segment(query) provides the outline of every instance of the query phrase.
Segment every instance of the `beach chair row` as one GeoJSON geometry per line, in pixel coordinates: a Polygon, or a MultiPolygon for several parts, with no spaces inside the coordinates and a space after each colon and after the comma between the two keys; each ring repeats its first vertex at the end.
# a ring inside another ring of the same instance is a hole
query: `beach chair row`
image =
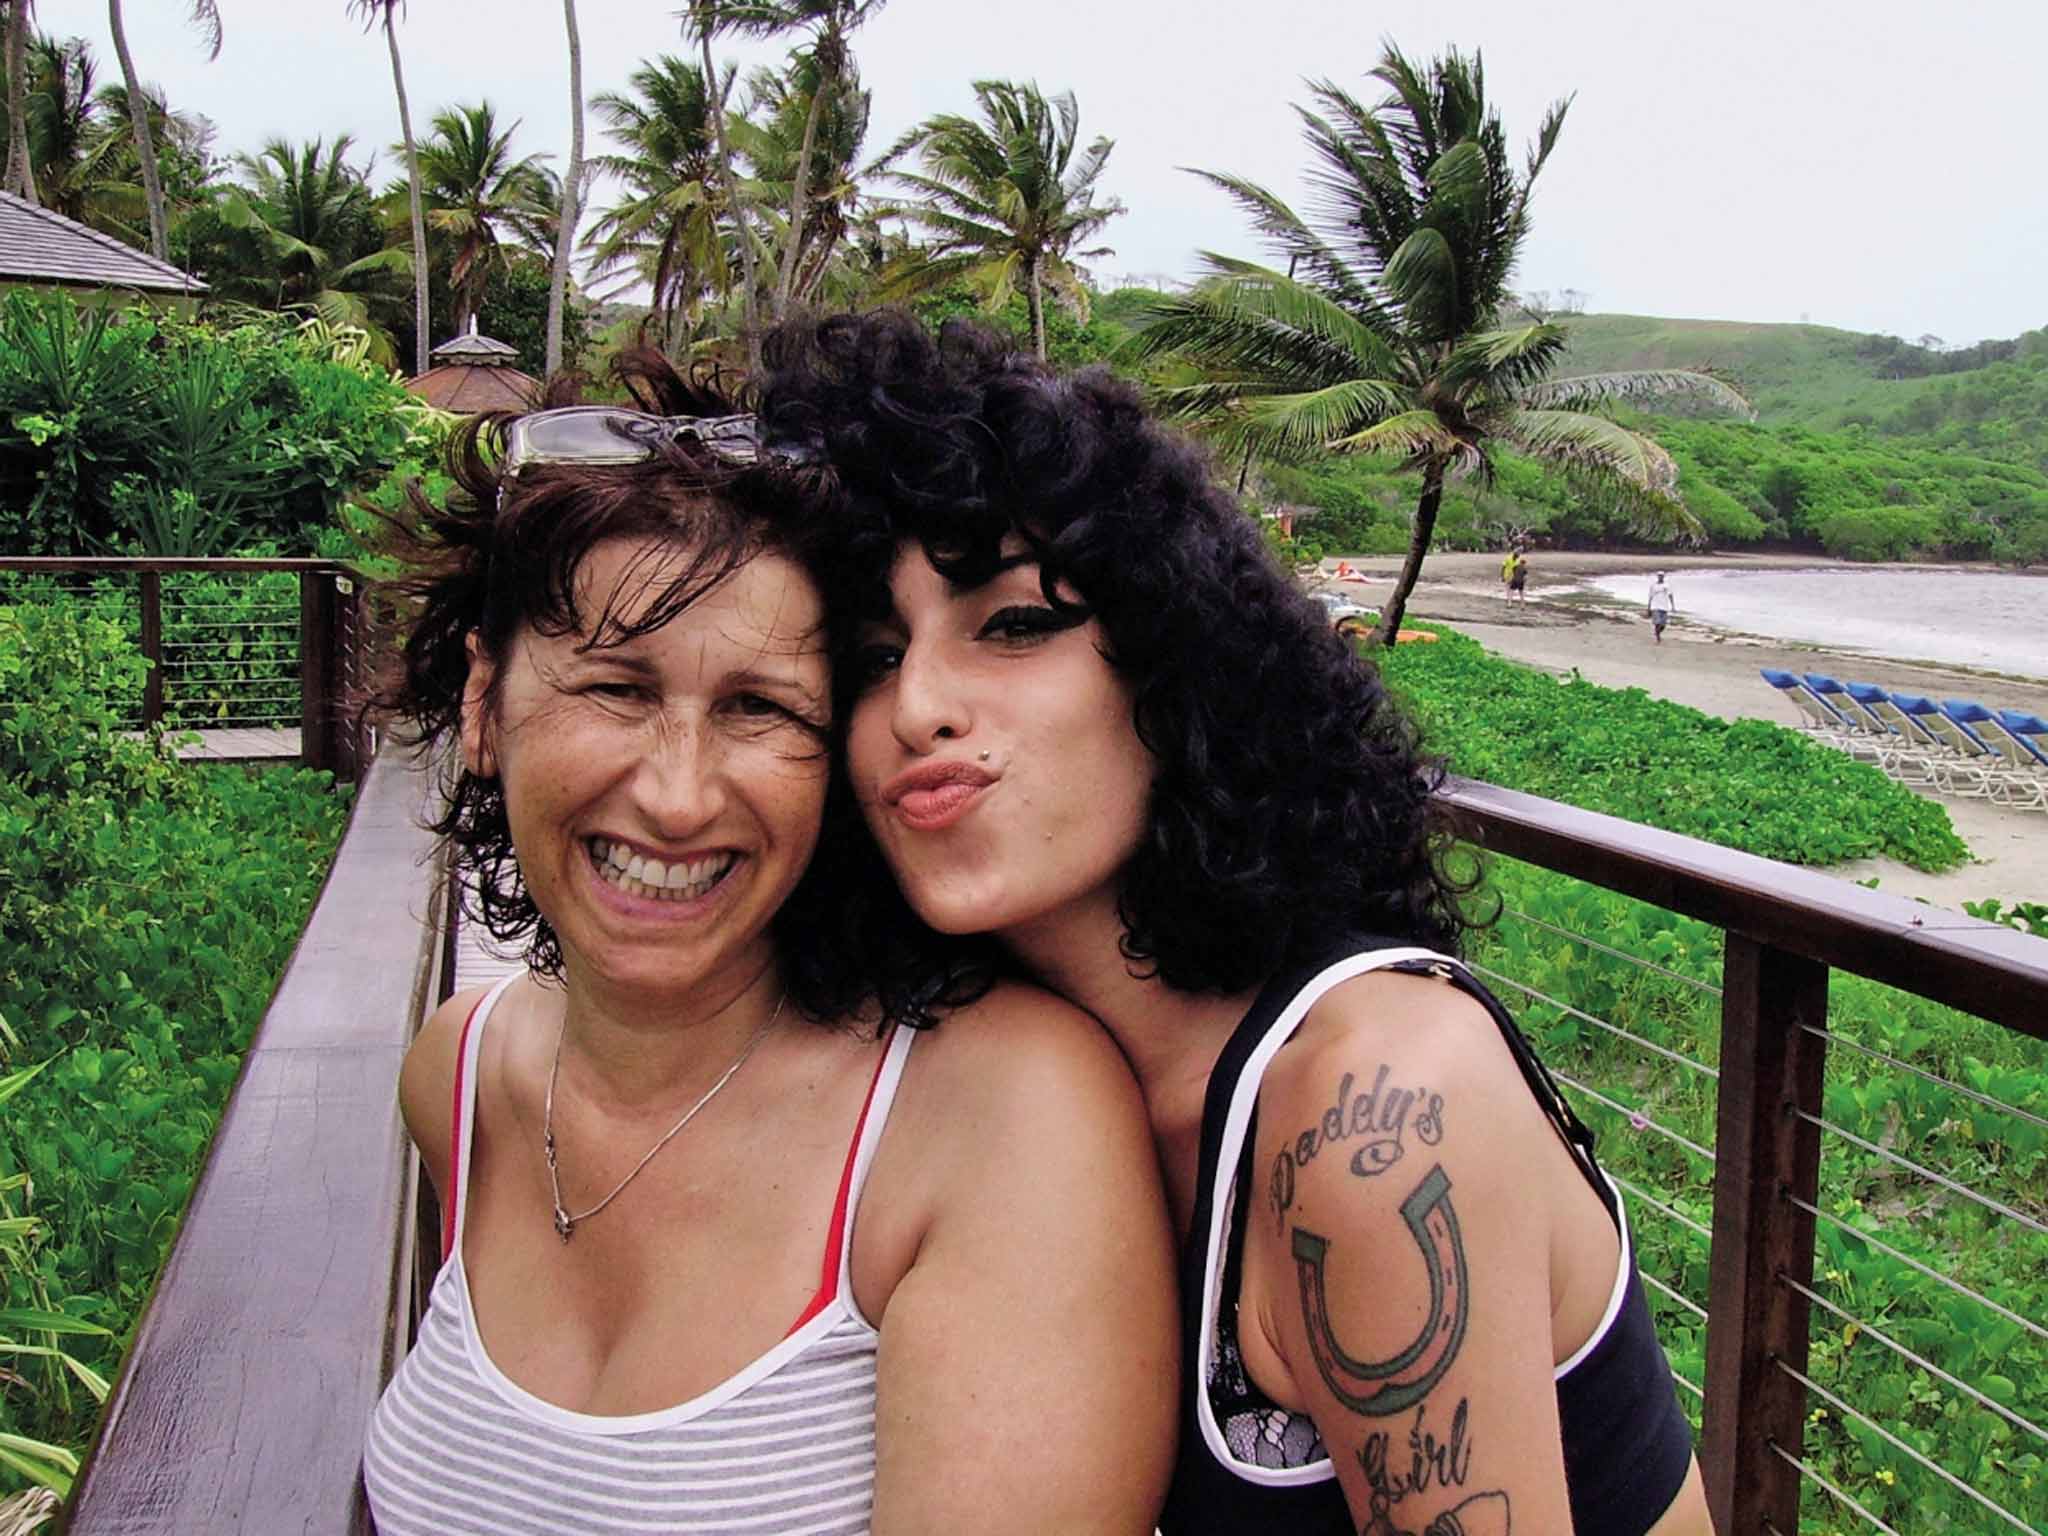
{"type": "Polygon", "coordinates": [[[2023,711],[1991,708],[1973,700],[1936,700],[1827,676],[1761,669],[1762,678],[1794,707],[1804,730],[1857,758],[1871,762],[1902,783],[1958,797],[1977,797],[2048,812],[2048,722],[2023,711]]]}

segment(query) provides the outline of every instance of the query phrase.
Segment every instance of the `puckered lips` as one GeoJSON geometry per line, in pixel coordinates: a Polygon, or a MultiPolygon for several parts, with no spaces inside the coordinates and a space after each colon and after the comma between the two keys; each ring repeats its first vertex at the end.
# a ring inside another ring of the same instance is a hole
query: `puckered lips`
{"type": "Polygon", "coordinates": [[[891,778],[881,787],[880,798],[897,820],[915,831],[936,831],[951,825],[970,810],[984,791],[1000,776],[980,764],[954,760],[921,763],[891,778]]]}
{"type": "Polygon", "coordinates": [[[716,849],[675,855],[666,859],[641,851],[620,840],[597,836],[587,839],[585,844],[597,877],[609,887],[632,899],[682,905],[697,902],[708,896],[732,871],[739,861],[740,853],[731,849],[716,849]]]}

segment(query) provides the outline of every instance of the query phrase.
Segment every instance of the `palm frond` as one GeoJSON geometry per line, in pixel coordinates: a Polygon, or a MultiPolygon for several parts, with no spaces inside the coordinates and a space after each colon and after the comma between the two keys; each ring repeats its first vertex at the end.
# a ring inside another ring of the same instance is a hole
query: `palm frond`
{"type": "Polygon", "coordinates": [[[1655,492],[1668,494],[1677,484],[1677,463],[1654,439],[1631,430],[1606,417],[1568,410],[1523,408],[1507,412],[1500,421],[1499,435],[1530,455],[1570,469],[1591,471],[1623,480],[1655,492]]]}
{"type": "Polygon", "coordinates": [[[1752,402],[1724,381],[1706,372],[1665,369],[1644,369],[1582,375],[1531,383],[1521,389],[1521,402],[1532,408],[1568,409],[1591,404],[1624,402],[1693,395],[1752,420],[1757,416],[1752,402]]]}
{"type": "Polygon", "coordinates": [[[1373,455],[1388,455],[1412,462],[1435,458],[1460,467],[1475,467],[1484,460],[1479,450],[1452,432],[1432,411],[1416,409],[1405,411],[1329,444],[1333,451],[1373,455]]]}

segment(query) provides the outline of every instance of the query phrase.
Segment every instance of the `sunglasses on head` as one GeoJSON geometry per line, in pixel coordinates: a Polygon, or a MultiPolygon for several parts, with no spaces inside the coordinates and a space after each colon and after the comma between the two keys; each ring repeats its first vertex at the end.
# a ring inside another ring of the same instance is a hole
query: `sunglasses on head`
{"type": "Polygon", "coordinates": [[[514,420],[506,430],[500,479],[509,480],[530,464],[626,465],[655,457],[665,445],[694,441],[720,461],[740,468],[770,461],[797,465],[812,462],[815,456],[801,445],[763,442],[758,418],[750,413],[719,417],[663,416],[611,406],[572,406],[530,413],[514,420]]]}

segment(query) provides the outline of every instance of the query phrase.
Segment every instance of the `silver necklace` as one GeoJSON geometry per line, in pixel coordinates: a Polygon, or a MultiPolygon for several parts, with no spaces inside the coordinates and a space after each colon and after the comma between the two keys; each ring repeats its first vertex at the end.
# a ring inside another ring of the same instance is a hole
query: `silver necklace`
{"type": "Polygon", "coordinates": [[[720,1092],[754,1052],[777,1021],[787,998],[784,992],[766,1022],[757,1029],[725,1071],[636,1164],[602,1199],[581,1213],[571,1215],[563,1206],[559,1180],[557,1146],[552,1130],[552,1102],[558,1078],[563,1040],[566,1032],[566,1012],[558,1036],[544,1105],[543,1146],[553,1197],[553,1225],[561,1241],[567,1245],[577,1225],[600,1213],[686,1125],[720,1092]]]}

